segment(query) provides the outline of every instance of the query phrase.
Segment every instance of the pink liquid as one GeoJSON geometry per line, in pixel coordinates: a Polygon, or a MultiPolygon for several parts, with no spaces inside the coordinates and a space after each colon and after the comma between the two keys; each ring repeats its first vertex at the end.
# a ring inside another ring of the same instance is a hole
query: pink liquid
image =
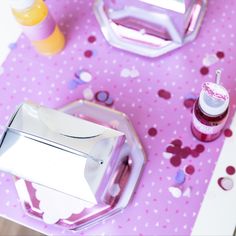
{"type": "Polygon", "coordinates": [[[207,134],[202,132],[197,129],[193,123],[191,125],[191,129],[194,136],[201,141],[205,142],[209,142],[214,140],[218,138],[222,132],[222,129],[219,130],[218,127],[221,126],[223,127],[226,121],[228,114],[228,109],[223,113],[217,116],[210,116],[203,112],[200,106],[199,105],[199,101],[197,100],[194,106],[194,110],[193,113],[195,114],[196,118],[201,124],[212,128],[213,129],[217,130],[217,131],[211,134],[207,134]]]}

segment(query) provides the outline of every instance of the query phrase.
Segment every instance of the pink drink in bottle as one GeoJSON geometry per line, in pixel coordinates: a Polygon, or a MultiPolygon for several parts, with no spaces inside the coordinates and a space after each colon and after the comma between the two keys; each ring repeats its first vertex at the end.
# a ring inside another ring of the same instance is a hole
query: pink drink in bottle
{"type": "Polygon", "coordinates": [[[201,90],[200,95],[196,102],[194,106],[193,113],[193,117],[191,126],[192,132],[196,138],[202,141],[207,142],[213,141],[219,137],[224,127],[228,117],[229,109],[229,95],[227,91],[224,87],[219,84],[220,80],[221,71],[217,69],[216,74],[216,83],[208,82],[204,83],[201,90]]]}

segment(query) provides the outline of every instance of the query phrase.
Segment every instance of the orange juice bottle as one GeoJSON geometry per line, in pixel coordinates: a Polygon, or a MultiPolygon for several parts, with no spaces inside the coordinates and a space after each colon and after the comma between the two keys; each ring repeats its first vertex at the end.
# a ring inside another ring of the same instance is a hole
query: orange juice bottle
{"type": "Polygon", "coordinates": [[[10,4],[12,8],[12,12],[16,19],[22,27],[25,34],[30,40],[32,44],[39,53],[46,55],[52,55],[57,53],[61,51],[64,47],[65,43],[65,39],[59,28],[50,13],[47,6],[43,0],[10,0],[10,4]]]}

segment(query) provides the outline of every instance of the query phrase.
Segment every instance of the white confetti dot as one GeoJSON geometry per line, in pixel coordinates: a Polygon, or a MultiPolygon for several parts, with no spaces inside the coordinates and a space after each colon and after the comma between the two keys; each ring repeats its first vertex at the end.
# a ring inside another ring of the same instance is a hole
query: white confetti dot
{"type": "Polygon", "coordinates": [[[89,101],[93,99],[94,98],[94,94],[91,88],[86,88],[85,90],[84,88],[83,94],[84,98],[89,101]]]}
{"type": "Polygon", "coordinates": [[[233,185],[233,180],[231,178],[225,177],[223,178],[222,178],[220,182],[220,186],[225,190],[227,190],[227,191],[232,189],[234,184],[233,185]]]}
{"type": "Polygon", "coordinates": [[[174,155],[172,154],[167,152],[163,152],[163,156],[165,159],[169,159],[174,155]]]}
{"type": "Polygon", "coordinates": [[[81,80],[87,83],[91,81],[92,80],[92,76],[89,72],[83,71],[82,71],[79,76],[81,80]]]}
{"type": "Polygon", "coordinates": [[[120,74],[121,77],[128,78],[130,75],[130,70],[126,68],[122,69],[122,70],[120,74]]]}
{"type": "Polygon", "coordinates": [[[214,54],[210,55],[206,55],[203,59],[203,65],[208,67],[209,66],[210,66],[214,64],[219,61],[219,58],[214,54]]]}
{"type": "Polygon", "coordinates": [[[140,75],[138,70],[134,69],[133,68],[130,72],[130,77],[132,78],[136,78],[140,75]]]}
{"type": "Polygon", "coordinates": [[[173,197],[178,198],[180,198],[182,194],[182,192],[179,188],[175,187],[169,187],[168,189],[170,193],[171,193],[173,197]]]}

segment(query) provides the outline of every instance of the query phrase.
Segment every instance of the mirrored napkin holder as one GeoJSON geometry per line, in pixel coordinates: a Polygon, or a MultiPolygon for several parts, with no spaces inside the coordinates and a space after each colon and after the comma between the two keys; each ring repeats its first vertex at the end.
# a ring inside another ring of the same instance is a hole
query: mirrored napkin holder
{"type": "Polygon", "coordinates": [[[127,1],[121,0],[95,0],[94,5],[94,12],[99,23],[102,31],[107,41],[112,45],[118,48],[140,55],[150,57],[157,57],[180,47],[196,38],[202,22],[207,6],[207,0],[131,0],[127,1]]]}
{"type": "Polygon", "coordinates": [[[78,230],[92,225],[125,208],[130,200],[140,177],[145,163],[145,154],[132,126],[124,114],[95,104],[83,101],[78,101],[67,106],[60,111],[54,110],[31,103],[22,104],[13,116],[2,137],[0,147],[0,170],[12,174],[19,198],[28,215],[52,225],[58,225],[70,230],[78,230]],[[121,126],[112,127],[115,119],[121,126]],[[125,125],[125,129],[120,128],[125,125]]]}

